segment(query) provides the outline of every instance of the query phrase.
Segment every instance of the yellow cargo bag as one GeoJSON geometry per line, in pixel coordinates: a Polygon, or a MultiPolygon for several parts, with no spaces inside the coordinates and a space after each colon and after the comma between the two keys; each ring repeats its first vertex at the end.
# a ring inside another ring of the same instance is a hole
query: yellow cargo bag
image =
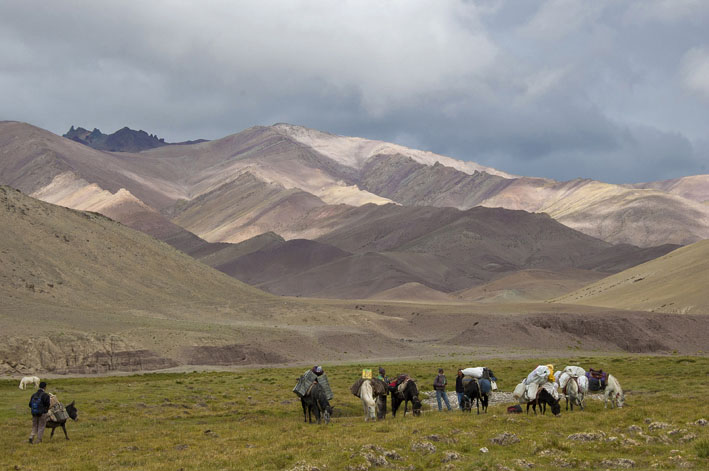
{"type": "Polygon", "coordinates": [[[370,369],[363,369],[362,372],[362,378],[365,379],[372,379],[372,370],[370,369]]]}
{"type": "Polygon", "coordinates": [[[544,365],[549,369],[550,373],[548,379],[550,382],[554,382],[555,381],[554,372],[554,366],[551,364],[547,364],[549,365],[544,365]]]}

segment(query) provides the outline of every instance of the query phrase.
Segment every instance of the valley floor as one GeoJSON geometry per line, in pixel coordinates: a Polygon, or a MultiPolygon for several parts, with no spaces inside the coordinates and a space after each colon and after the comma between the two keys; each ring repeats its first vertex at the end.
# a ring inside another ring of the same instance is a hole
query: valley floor
{"type": "Polygon", "coordinates": [[[585,469],[648,468],[670,469],[687,467],[704,470],[709,462],[709,427],[705,399],[709,391],[709,358],[702,356],[637,356],[633,355],[591,356],[580,354],[575,357],[526,359],[459,357],[429,361],[399,361],[382,364],[390,375],[406,372],[416,378],[422,391],[429,391],[438,366],[444,368],[451,384],[457,368],[483,363],[496,373],[501,391],[508,392],[539,363],[553,362],[558,370],[568,364],[604,369],[618,377],[626,391],[626,408],[605,411],[601,401],[588,399],[586,411],[563,412],[561,417],[506,414],[506,402],[493,404],[485,415],[425,410],[421,417],[397,417],[374,423],[364,423],[361,402],[348,391],[363,367],[376,368],[378,363],[323,364],[335,392],[335,413],[330,425],[304,424],[300,403],[291,391],[303,368],[246,368],[229,372],[168,373],[102,377],[50,378],[48,390],[57,394],[65,404],[76,400],[80,421],[68,423],[69,442],[59,433],[39,446],[27,444],[31,421],[27,403],[31,392],[18,390],[16,380],[0,380],[0,469],[37,469],[171,469],[287,469],[291,470],[382,469],[476,469],[480,470],[581,468],[585,469]]]}

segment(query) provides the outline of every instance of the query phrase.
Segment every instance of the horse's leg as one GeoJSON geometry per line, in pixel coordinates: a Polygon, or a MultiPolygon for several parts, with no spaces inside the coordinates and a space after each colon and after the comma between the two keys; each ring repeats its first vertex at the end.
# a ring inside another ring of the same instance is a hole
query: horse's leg
{"type": "Polygon", "coordinates": [[[480,398],[479,393],[476,399],[476,403],[477,415],[481,414],[480,413],[480,398]]]}
{"type": "Polygon", "coordinates": [[[55,427],[52,427],[51,430],[50,437],[50,441],[53,436],[55,431],[55,427]]]}
{"type": "Polygon", "coordinates": [[[65,423],[62,423],[61,426],[65,436],[66,440],[69,440],[69,438],[65,427],[65,423]]]}
{"type": "MultiPolygon", "coordinates": [[[[408,404],[409,400],[408,399],[404,399],[405,408],[404,409],[404,417],[405,417],[408,410],[408,404]]],[[[413,408],[413,403],[412,406],[413,408]]]]}

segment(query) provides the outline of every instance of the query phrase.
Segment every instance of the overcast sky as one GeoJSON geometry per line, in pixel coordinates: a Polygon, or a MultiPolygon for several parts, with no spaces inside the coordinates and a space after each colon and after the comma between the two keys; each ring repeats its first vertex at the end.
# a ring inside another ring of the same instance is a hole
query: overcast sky
{"type": "Polygon", "coordinates": [[[255,125],[289,122],[339,134],[382,139],[492,166],[511,173],[565,179],[584,177],[618,183],[657,180],[709,171],[709,1],[701,0],[458,0],[153,1],[0,1],[0,119],[25,121],[62,135],[73,124],[110,133],[124,126],[155,133],[169,141],[222,137],[255,125]]]}

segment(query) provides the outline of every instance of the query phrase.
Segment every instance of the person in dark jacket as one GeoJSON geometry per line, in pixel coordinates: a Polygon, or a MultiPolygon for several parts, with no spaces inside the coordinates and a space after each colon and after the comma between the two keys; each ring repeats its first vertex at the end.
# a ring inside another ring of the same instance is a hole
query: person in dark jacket
{"type": "Polygon", "coordinates": [[[456,383],[455,387],[457,396],[459,409],[463,410],[462,409],[462,403],[464,390],[464,386],[462,381],[463,379],[463,374],[460,368],[457,372],[456,383]]]}
{"type": "Polygon", "coordinates": [[[446,391],[447,380],[444,374],[444,370],[440,368],[436,377],[433,384],[436,393],[436,397],[438,405],[438,410],[442,412],[442,405],[441,401],[443,400],[445,402],[448,412],[451,408],[449,401],[446,391]]]}
{"type": "Polygon", "coordinates": [[[37,437],[37,443],[41,443],[44,431],[49,418],[50,398],[49,394],[45,392],[47,385],[43,380],[39,385],[39,389],[34,393],[30,399],[29,406],[32,412],[32,430],[29,439],[29,443],[32,444],[35,436],[37,437]]]}
{"type": "Polygon", "coordinates": [[[384,368],[380,366],[378,369],[378,374],[377,379],[379,379],[383,381],[388,385],[389,381],[389,379],[386,375],[385,369],[384,368]]]}
{"type": "Polygon", "coordinates": [[[386,384],[386,389],[387,395],[381,396],[377,396],[377,404],[378,418],[382,419],[386,416],[387,408],[387,396],[390,391],[389,383],[389,379],[386,375],[385,369],[381,365],[378,369],[378,374],[376,378],[382,381],[386,384]]]}

